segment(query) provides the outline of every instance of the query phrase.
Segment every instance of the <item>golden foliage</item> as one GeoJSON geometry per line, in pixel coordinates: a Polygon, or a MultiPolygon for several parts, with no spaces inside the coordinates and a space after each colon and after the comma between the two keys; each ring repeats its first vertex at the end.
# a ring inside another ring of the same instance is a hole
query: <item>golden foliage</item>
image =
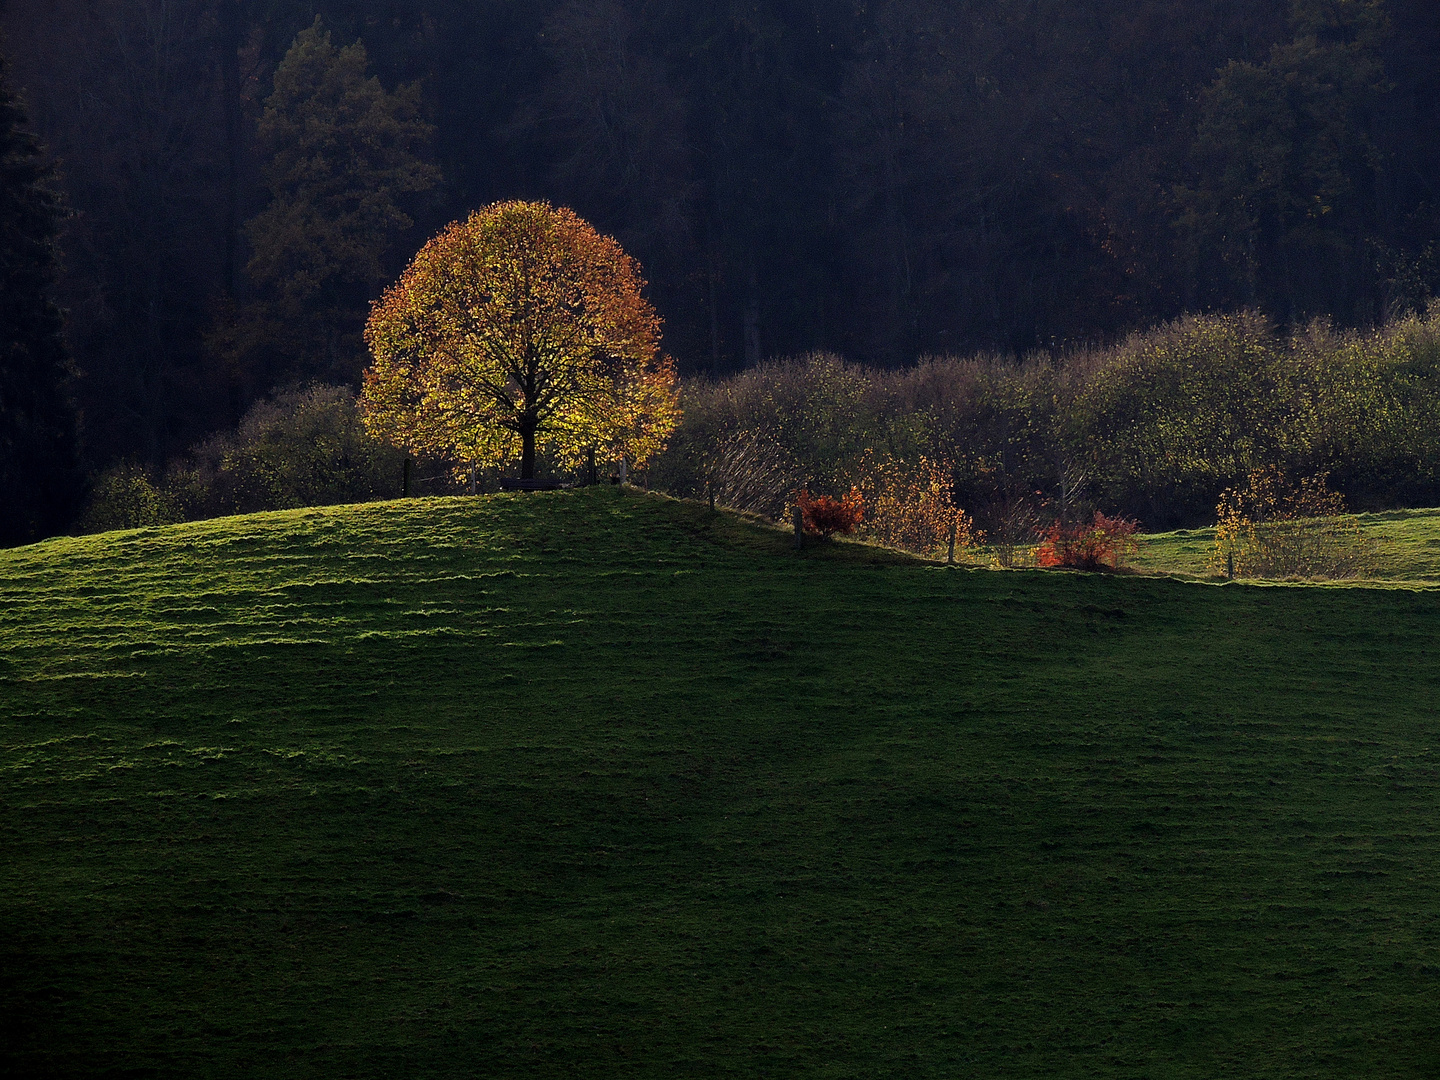
{"type": "Polygon", "coordinates": [[[636,262],[572,211],[542,203],[508,202],[492,205],[445,229],[420,251],[402,277],[374,307],[365,334],[375,362],[366,373],[363,406],[368,429],[400,447],[450,456],[481,465],[501,465],[519,458],[523,476],[532,475],[537,445],[570,464],[592,453],[641,465],[662,448],[681,415],[673,363],[658,353],[659,319],[641,293],[644,283],[636,262]]]}
{"type": "Polygon", "coordinates": [[[891,459],[868,468],[864,490],[869,513],[862,530],[864,536],[882,544],[926,556],[948,554],[952,531],[956,550],[968,547],[975,541],[972,519],[954,501],[952,471],[949,464],[921,457],[917,463],[909,464],[891,459]]]}
{"type": "Polygon", "coordinates": [[[1328,489],[1324,472],[1304,479],[1292,486],[1277,467],[1251,470],[1243,487],[1224,490],[1217,505],[1216,539],[1208,565],[1214,572],[1261,578],[1340,578],[1360,576],[1373,565],[1373,547],[1362,535],[1358,518],[1347,513],[1343,496],[1328,489]]]}

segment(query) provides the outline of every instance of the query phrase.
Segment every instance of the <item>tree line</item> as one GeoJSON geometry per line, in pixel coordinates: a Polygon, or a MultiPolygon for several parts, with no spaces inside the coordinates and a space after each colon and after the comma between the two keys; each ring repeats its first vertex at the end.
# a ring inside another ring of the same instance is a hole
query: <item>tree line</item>
{"type": "Polygon", "coordinates": [[[1013,356],[1111,341],[1191,312],[1258,309],[1292,329],[1325,315],[1341,326],[1371,327],[1420,309],[1435,284],[1434,242],[1440,231],[1440,25],[1426,0],[1221,0],[1199,7],[1174,0],[808,0],[417,0],[58,0],[42,5],[11,2],[0,11],[3,42],[59,208],[51,299],[64,312],[88,472],[126,459],[152,471],[239,418],[276,388],[314,380],[354,385],[366,360],[360,334],[369,305],[428,236],[477,207],[511,197],[568,204],[640,260],[680,373],[713,377],[818,348],[884,367],[983,349],[1013,356]]]}
{"type": "Polygon", "coordinates": [[[834,496],[853,488],[898,487],[939,473],[945,493],[991,538],[1031,542],[1050,521],[1086,518],[1095,510],[1139,520],[1151,530],[1215,523],[1218,498],[1259,470],[1332,487],[1358,510],[1440,503],[1440,305],[1426,315],[1412,315],[1372,331],[1338,331],[1323,321],[1285,332],[1255,313],[1188,316],[1105,347],[1060,354],[1036,353],[1020,364],[999,354],[933,358],[902,368],[866,367],[825,352],[766,364],[717,380],[693,380],[684,386],[682,422],[646,480],[665,490],[774,516],[800,484],[834,496]]]}

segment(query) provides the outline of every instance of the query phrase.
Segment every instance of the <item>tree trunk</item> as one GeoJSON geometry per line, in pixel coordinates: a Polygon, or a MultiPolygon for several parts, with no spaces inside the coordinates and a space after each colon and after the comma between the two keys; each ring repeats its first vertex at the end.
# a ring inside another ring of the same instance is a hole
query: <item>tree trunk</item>
{"type": "Polygon", "coordinates": [[[529,480],[534,478],[535,460],[536,423],[532,420],[523,420],[520,429],[520,434],[522,439],[521,480],[529,480]]]}
{"type": "Polygon", "coordinates": [[[743,316],[743,334],[745,365],[753,368],[761,362],[762,354],[760,332],[760,295],[757,269],[752,261],[748,275],[748,286],[743,316]]]}
{"type": "Polygon", "coordinates": [[[710,340],[711,356],[710,373],[713,378],[717,375],[720,364],[720,350],[719,319],[717,305],[716,289],[717,273],[713,268],[713,256],[712,259],[712,268],[708,274],[710,331],[710,340]]]}
{"type": "Polygon", "coordinates": [[[226,162],[224,240],[224,279],[226,295],[233,298],[235,294],[238,245],[240,186],[240,150],[242,141],[239,61],[238,54],[241,43],[239,0],[222,0],[219,6],[220,18],[219,40],[222,102],[225,131],[225,154],[226,162]]]}

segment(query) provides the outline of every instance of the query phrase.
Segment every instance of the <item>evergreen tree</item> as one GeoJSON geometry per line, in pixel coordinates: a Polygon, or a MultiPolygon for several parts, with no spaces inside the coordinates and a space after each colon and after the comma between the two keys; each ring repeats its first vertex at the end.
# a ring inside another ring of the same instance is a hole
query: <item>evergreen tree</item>
{"type": "Polygon", "coordinates": [[[37,140],[29,131],[24,110],[9,86],[7,64],[0,56],[0,544],[11,545],[32,541],[62,530],[72,518],[78,490],[77,423],[68,392],[70,366],[62,335],[62,314],[51,298],[56,272],[55,244],[61,207],[53,188],[53,169],[43,160],[37,140]]]}
{"type": "Polygon", "coordinates": [[[257,132],[264,160],[261,171],[270,195],[268,206],[244,226],[253,251],[246,270],[261,296],[240,318],[228,350],[243,357],[236,367],[260,383],[316,375],[342,379],[355,377],[363,366],[362,328],[366,309],[390,274],[384,259],[395,237],[413,224],[400,201],[434,186],[438,172],[421,158],[434,130],[421,118],[419,84],[402,85],[388,94],[375,76],[367,77],[368,58],[362,42],[337,49],[318,16],[312,26],[299,34],[274,73],[274,91],[265,101],[257,132]]]}

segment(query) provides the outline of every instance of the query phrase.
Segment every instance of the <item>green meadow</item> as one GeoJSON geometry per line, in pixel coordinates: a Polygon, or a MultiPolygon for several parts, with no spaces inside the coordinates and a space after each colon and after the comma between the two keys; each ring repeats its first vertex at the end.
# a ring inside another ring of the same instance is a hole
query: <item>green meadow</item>
{"type": "Polygon", "coordinates": [[[785,533],[689,504],[607,488],[539,495],[433,499],[273,513],[47,542],[0,555],[0,1071],[16,1077],[1440,1077],[1440,592],[1431,591],[1440,518],[1426,511],[1366,519],[1386,540],[1389,579],[1372,588],[1183,581],[1209,542],[1198,532],[1152,538],[1139,562],[1168,576],[948,568],[852,543],[793,549],[785,533]]]}

